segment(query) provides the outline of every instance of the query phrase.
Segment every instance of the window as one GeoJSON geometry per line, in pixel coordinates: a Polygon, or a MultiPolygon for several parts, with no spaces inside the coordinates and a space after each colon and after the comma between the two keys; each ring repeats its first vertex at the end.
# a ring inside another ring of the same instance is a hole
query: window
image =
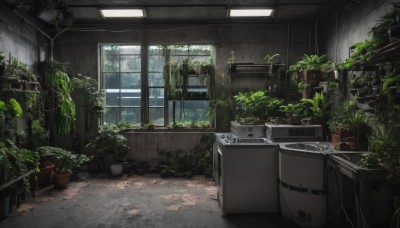
{"type": "Polygon", "coordinates": [[[190,72],[187,76],[186,91],[185,96],[178,99],[171,95],[164,80],[164,69],[166,61],[165,54],[165,50],[169,51],[169,60],[177,64],[182,64],[189,61],[191,65],[208,63],[212,62],[213,49],[211,45],[171,45],[167,46],[153,45],[142,47],[147,49],[147,57],[141,56],[141,47],[132,45],[101,45],[102,54],[101,63],[102,81],[102,86],[105,92],[105,99],[104,122],[115,123],[123,121],[135,123],[144,123],[151,121],[160,126],[165,126],[173,122],[178,123],[204,121],[208,121],[208,113],[209,101],[207,95],[208,90],[207,84],[209,75],[190,72]],[[147,71],[143,74],[141,68],[141,61],[146,61],[147,71]]]}
{"type": "Polygon", "coordinates": [[[101,60],[102,86],[105,95],[104,110],[104,122],[117,124],[122,121],[136,123],[141,123],[141,47],[133,45],[102,45],[101,50],[102,56],[101,60]]]}

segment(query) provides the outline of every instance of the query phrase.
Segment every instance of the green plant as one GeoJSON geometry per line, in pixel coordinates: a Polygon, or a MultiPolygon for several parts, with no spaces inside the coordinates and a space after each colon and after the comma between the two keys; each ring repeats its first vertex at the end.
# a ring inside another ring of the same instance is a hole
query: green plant
{"type": "Polygon", "coordinates": [[[161,173],[167,173],[170,175],[174,176],[179,177],[183,176],[190,177],[193,175],[194,167],[195,169],[194,163],[194,159],[192,153],[189,151],[179,150],[175,150],[177,151],[162,151],[160,152],[159,161],[159,166],[161,173]]]}
{"type": "Polygon", "coordinates": [[[30,139],[32,146],[33,149],[37,149],[36,148],[48,145],[49,141],[49,131],[48,131],[43,127],[43,123],[42,120],[38,119],[36,119],[31,121],[31,130],[30,139]]]}
{"type": "Polygon", "coordinates": [[[18,117],[22,116],[23,112],[21,107],[19,103],[14,98],[10,98],[8,103],[4,103],[6,102],[0,100],[0,117],[4,118],[6,116],[14,117],[18,117]]]}
{"type": "Polygon", "coordinates": [[[97,136],[86,145],[86,148],[91,149],[95,151],[97,155],[114,154],[117,159],[122,161],[126,156],[130,148],[125,144],[127,140],[123,135],[119,134],[120,130],[116,125],[106,123],[101,126],[97,136]]]}
{"type": "Polygon", "coordinates": [[[102,92],[98,90],[98,84],[96,80],[88,76],[84,76],[80,74],[77,74],[76,76],[71,79],[73,89],[77,96],[78,96],[81,100],[83,96],[87,101],[91,109],[102,109],[103,99],[103,94],[102,92]]]}
{"type": "Polygon", "coordinates": [[[57,98],[57,116],[58,120],[57,123],[58,129],[58,133],[64,135],[68,135],[74,130],[76,121],[76,109],[75,104],[71,97],[72,89],[72,84],[70,79],[67,73],[64,65],[58,63],[50,62],[52,63],[47,63],[43,66],[46,76],[46,84],[55,94],[57,98]]]}
{"type": "Polygon", "coordinates": [[[297,62],[293,64],[289,67],[288,71],[292,72],[313,71],[320,71],[324,70],[324,72],[328,72],[328,71],[332,70],[330,66],[332,66],[332,61],[328,60],[325,55],[320,56],[316,55],[309,55],[305,54],[302,58],[302,59],[297,62]]]}
{"type": "Polygon", "coordinates": [[[266,107],[266,114],[271,117],[282,117],[283,115],[283,114],[280,108],[283,104],[285,102],[281,99],[280,99],[273,97],[268,97],[266,107]]]}
{"type": "MultiPolygon", "coordinates": [[[[6,58],[3,54],[3,52],[0,52],[0,69],[2,69],[2,71],[0,71],[2,73],[4,73],[5,68],[6,64],[6,58]]],[[[1,77],[1,73],[0,75],[1,77]]]]}
{"type": "Polygon", "coordinates": [[[297,84],[297,88],[300,90],[304,89],[308,89],[312,86],[311,85],[302,81],[301,81],[297,84]]]}
{"type": "Polygon", "coordinates": [[[236,96],[235,94],[234,98],[236,102],[241,108],[240,112],[239,110],[240,116],[242,113],[244,117],[255,117],[260,119],[258,120],[262,120],[265,116],[265,112],[269,101],[269,98],[266,91],[258,90],[260,91],[243,92],[239,92],[236,96]]]}
{"type": "Polygon", "coordinates": [[[43,156],[49,158],[55,165],[55,169],[54,167],[55,172],[71,172],[74,168],[78,168],[81,165],[85,163],[90,161],[90,160],[86,155],[82,154],[78,155],[74,154],[70,151],[61,148],[48,146],[43,146],[45,147],[39,147],[37,150],[41,156],[43,156]]]}
{"type": "Polygon", "coordinates": [[[310,109],[312,113],[312,117],[315,119],[321,119],[325,117],[326,117],[330,104],[328,100],[323,93],[324,92],[319,93],[316,93],[312,100],[307,98],[301,100],[301,102],[310,104],[311,105],[310,109]]]}
{"type": "Polygon", "coordinates": [[[264,56],[263,61],[266,63],[274,63],[275,58],[281,55],[279,54],[275,54],[271,55],[267,54],[268,55],[264,56]]]}
{"type": "MultiPolygon", "coordinates": [[[[356,111],[357,107],[357,100],[355,99],[348,99],[346,100],[345,100],[335,107],[332,108],[331,117],[331,118],[327,123],[329,127],[332,131],[337,130],[348,130],[351,128],[349,124],[350,124],[348,120],[350,115],[354,115],[356,111]]],[[[359,118],[355,117],[354,120],[358,119],[359,118]]],[[[351,122],[355,123],[355,121],[351,122]]]]}
{"type": "Polygon", "coordinates": [[[38,153],[35,152],[27,149],[20,149],[18,155],[19,159],[23,165],[22,168],[25,172],[31,170],[29,169],[34,169],[35,171],[39,171],[39,162],[40,158],[38,154],[38,153]]]}
{"type": "Polygon", "coordinates": [[[354,50],[350,57],[346,59],[343,63],[340,64],[340,68],[343,69],[348,69],[356,65],[357,64],[364,64],[369,62],[372,60],[374,51],[377,46],[377,43],[375,39],[370,39],[372,40],[366,40],[363,42],[358,42],[353,45],[354,50]]]}
{"type": "Polygon", "coordinates": [[[387,94],[388,92],[389,87],[396,83],[400,83],[400,75],[390,75],[385,77],[381,80],[383,81],[381,88],[381,92],[384,94],[387,94]]]}

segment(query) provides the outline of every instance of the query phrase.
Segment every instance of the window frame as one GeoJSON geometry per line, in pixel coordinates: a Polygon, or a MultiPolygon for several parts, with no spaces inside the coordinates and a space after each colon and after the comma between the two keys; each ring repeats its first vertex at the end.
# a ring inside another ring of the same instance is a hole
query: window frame
{"type": "MultiPolygon", "coordinates": [[[[164,95],[163,103],[164,115],[164,124],[156,126],[165,127],[169,125],[170,118],[169,113],[169,101],[174,100],[169,97],[167,90],[164,83],[163,86],[151,86],[149,82],[149,77],[150,73],[161,73],[152,71],[149,68],[149,60],[151,55],[149,51],[151,46],[159,46],[165,44],[147,43],[98,43],[98,78],[99,84],[98,86],[99,90],[105,90],[104,85],[105,81],[104,73],[108,72],[103,71],[104,59],[103,46],[111,45],[122,46],[140,46],[140,54],[133,54],[139,56],[141,64],[140,77],[140,92],[141,98],[140,106],[121,106],[121,101],[119,101],[119,106],[106,106],[106,102],[104,99],[103,109],[110,108],[118,108],[118,119],[114,122],[118,123],[121,122],[121,108],[140,108],[140,124],[147,123],[150,121],[150,107],[150,96],[150,89],[164,89],[164,95]]],[[[215,45],[210,43],[208,44],[186,44],[182,45],[178,44],[168,44],[165,46],[187,46],[186,54],[175,54],[171,53],[171,57],[178,56],[182,56],[186,58],[192,59],[192,57],[208,57],[214,60],[215,65],[215,45]],[[210,54],[208,55],[204,54],[196,55],[190,53],[190,46],[210,46],[210,54]]],[[[186,89],[205,89],[205,92],[200,96],[193,97],[187,96],[184,101],[199,100],[211,101],[210,100],[207,95],[208,88],[206,83],[203,85],[192,85],[194,86],[187,85],[186,89]]],[[[120,95],[122,90],[121,83],[121,73],[127,73],[125,72],[118,71],[119,85],[120,95]]],[[[105,117],[104,112],[100,119],[100,123],[105,123],[105,117]]],[[[119,63],[121,62],[120,55],[134,55],[132,54],[119,54],[119,63]]],[[[161,106],[153,106],[156,108],[161,108],[161,106]]],[[[140,72],[132,72],[136,74],[140,72]]],[[[104,97],[106,97],[106,93],[104,93],[104,97]]]]}

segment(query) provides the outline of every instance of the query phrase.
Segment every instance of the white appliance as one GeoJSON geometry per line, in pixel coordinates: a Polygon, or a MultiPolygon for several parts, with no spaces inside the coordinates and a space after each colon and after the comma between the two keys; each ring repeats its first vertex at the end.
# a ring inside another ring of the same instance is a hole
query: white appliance
{"type": "Polygon", "coordinates": [[[278,124],[280,125],[268,123],[264,125],[266,126],[266,131],[265,136],[269,141],[274,142],[301,142],[322,141],[323,139],[323,130],[321,125],[296,125],[278,124]]]}
{"type": "Polygon", "coordinates": [[[264,143],[240,143],[230,140],[233,136],[229,133],[216,133],[216,141],[214,144],[214,177],[218,186],[218,197],[223,215],[237,213],[250,213],[279,212],[278,199],[278,144],[264,143]]]}
{"type": "Polygon", "coordinates": [[[239,123],[235,121],[231,121],[231,133],[236,137],[245,137],[260,138],[264,138],[265,136],[265,125],[244,125],[239,123]]]}
{"type": "Polygon", "coordinates": [[[280,145],[279,153],[280,205],[283,217],[293,220],[298,225],[302,227],[321,227],[326,223],[327,209],[326,182],[326,157],[328,149],[321,146],[315,143],[288,143],[280,145]]]}

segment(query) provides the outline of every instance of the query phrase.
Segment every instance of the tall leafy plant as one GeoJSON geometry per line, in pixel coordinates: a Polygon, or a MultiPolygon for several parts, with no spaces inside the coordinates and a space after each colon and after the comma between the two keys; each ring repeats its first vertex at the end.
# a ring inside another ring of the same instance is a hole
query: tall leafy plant
{"type": "Polygon", "coordinates": [[[57,100],[57,115],[58,119],[57,123],[58,129],[58,133],[64,135],[69,135],[73,131],[75,127],[76,117],[76,108],[74,103],[71,97],[72,88],[72,84],[70,79],[67,73],[65,73],[65,67],[60,66],[60,64],[52,63],[48,65],[46,71],[46,85],[56,94],[57,100]]]}

